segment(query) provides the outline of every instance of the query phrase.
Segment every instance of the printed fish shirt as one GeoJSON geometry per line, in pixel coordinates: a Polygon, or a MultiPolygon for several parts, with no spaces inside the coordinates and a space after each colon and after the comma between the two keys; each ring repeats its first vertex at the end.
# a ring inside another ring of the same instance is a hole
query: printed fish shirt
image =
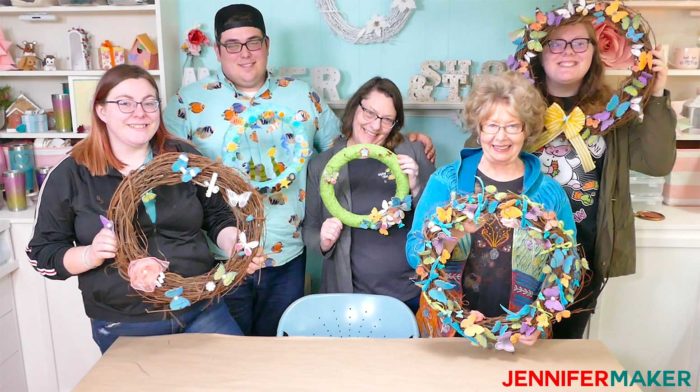
{"type": "MultiPolygon", "coordinates": [[[[268,257],[265,267],[283,265],[303,252],[303,243],[299,227],[304,218],[307,165],[314,150],[323,151],[331,147],[333,141],[340,133],[340,121],[307,83],[291,78],[269,78],[255,95],[241,93],[220,71],[215,75],[182,88],[177,96],[170,100],[165,112],[165,124],[170,132],[193,142],[202,153],[212,159],[220,159],[227,165],[247,174],[251,182],[264,197],[265,215],[264,251],[268,257]]],[[[227,258],[218,248],[212,247],[219,258],[227,258]]]]}

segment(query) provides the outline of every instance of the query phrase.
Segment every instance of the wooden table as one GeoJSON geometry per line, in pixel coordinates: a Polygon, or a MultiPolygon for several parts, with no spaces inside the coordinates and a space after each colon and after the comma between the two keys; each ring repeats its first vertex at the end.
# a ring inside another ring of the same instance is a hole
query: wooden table
{"type": "MultiPolygon", "coordinates": [[[[237,337],[200,334],[182,334],[141,338],[120,338],[79,384],[75,391],[176,390],[190,391],[211,390],[244,391],[272,390],[337,391],[343,390],[362,391],[374,390],[389,391],[502,391],[510,370],[624,370],[601,342],[593,340],[551,340],[538,342],[534,347],[523,347],[513,354],[471,347],[465,339],[370,339],[237,337]]],[[[585,388],[576,382],[573,387],[555,387],[550,390],[564,391],[623,390],[638,391],[638,388],[585,388]]],[[[510,387],[515,391],[547,389],[541,388],[510,387]]]]}

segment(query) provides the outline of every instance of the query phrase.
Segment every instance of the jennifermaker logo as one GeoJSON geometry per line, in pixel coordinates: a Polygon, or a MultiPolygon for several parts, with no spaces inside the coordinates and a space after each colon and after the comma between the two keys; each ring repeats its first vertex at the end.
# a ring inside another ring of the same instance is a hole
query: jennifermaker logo
{"type": "Polygon", "coordinates": [[[509,370],[507,379],[501,383],[504,387],[608,387],[621,386],[630,387],[634,386],[641,387],[690,387],[691,372],[684,370],[629,371],[585,370],[558,370],[554,371],[546,370],[535,371],[531,370],[509,370]]]}

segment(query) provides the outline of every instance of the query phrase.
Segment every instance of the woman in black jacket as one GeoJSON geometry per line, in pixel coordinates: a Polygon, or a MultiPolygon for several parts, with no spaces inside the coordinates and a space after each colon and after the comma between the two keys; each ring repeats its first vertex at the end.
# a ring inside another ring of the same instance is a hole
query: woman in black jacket
{"type": "MultiPolygon", "coordinates": [[[[99,218],[106,215],[112,196],[124,177],[161,153],[175,151],[198,154],[187,142],[170,137],[161,120],[159,95],[156,82],[148,72],[136,66],[120,65],[106,72],[97,86],[92,111],[92,128],[87,138],[76,145],[71,154],[52,170],[45,181],[37,208],[34,232],[27,251],[31,263],[39,273],[51,279],[66,279],[77,274],[86,312],[92,323],[93,338],[103,353],[120,336],[145,336],[189,332],[243,334],[222,303],[202,301],[172,312],[154,311],[118,272],[117,268],[110,268],[119,245],[113,230],[99,218]]],[[[221,196],[205,197],[205,190],[189,181],[172,186],[154,188],[156,213],[149,216],[143,206],[139,207],[137,220],[147,239],[149,256],[169,262],[168,270],[186,277],[200,275],[212,269],[216,263],[209,251],[202,229],[224,250],[231,252],[238,236],[235,217],[221,196]]]]}

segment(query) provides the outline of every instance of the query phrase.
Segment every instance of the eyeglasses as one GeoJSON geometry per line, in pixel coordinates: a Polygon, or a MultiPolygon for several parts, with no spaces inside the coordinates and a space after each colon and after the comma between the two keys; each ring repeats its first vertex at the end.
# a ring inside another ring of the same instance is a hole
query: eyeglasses
{"type": "Polygon", "coordinates": [[[517,123],[502,125],[504,126],[494,123],[481,124],[481,131],[486,134],[493,135],[497,134],[501,129],[505,130],[506,134],[513,135],[520,134],[523,130],[523,126],[521,123],[517,123]]]}
{"type": "Polygon", "coordinates": [[[545,44],[549,47],[549,51],[554,54],[558,54],[563,53],[566,49],[566,47],[570,45],[572,49],[575,53],[582,53],[586,51],[588,47],[591,42],[591,38],[575,38],[574,40],[568,41],[561,39],[552,39],[545,44]]]}
{"type": "Polygon", "coordinates": [[[380,117],[377,113],[370,109],[366,108],[360,102],[359,105],[362,110],[363,118],[365,121],[372,122],[379,118],[381,127],[386,129],[391,128],[395,125],[397,121],[393,119],[385,117],[380,117]]]}
{"type": "Polygon", "coordinates": [[[119,99],[121,100],[109,101],[105,101],[105,103],[113,103],[117,105],[119,109],[122,113],[129,114],[135,112],[138,105],[141,105],[143,111],[149,113],[153,113],[158,111],[160,102],[156,99],[151,99],[138,102],[134,100],[128,99],[119,99]]]}
{"type": "Polygon", "coordinates": [[[219,45],[223,46],[229,54],[235,54],[241,52],[244,46],[250,51],[256,51],[261,49],[264,41],[264,37],[262,38],[253,38],[244,43],[237,42],[233,42],[219,43],[219,45]]]}

